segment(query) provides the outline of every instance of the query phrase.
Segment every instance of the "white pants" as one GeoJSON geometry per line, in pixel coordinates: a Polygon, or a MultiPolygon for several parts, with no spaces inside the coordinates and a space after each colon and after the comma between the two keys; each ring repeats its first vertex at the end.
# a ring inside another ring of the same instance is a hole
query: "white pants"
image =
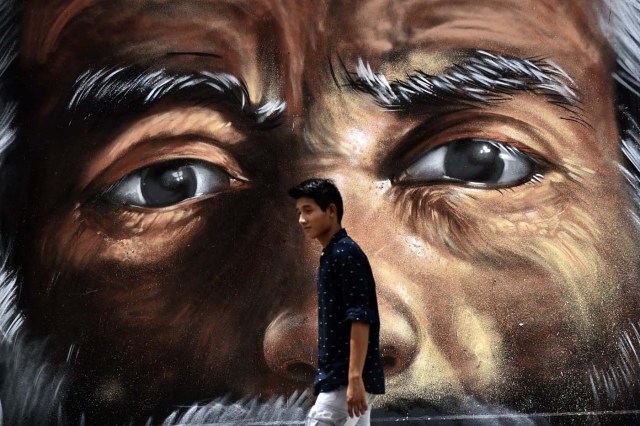
{"type": "Polygon", "coordinates": [[[366,393],[367,405],[367,410],[361,417],[349,417],[346,392],[347,388],[343,386],[336,390],[328,392],[320,392],[314,405],[309,412],[306,421],[306,426],[370,426],[370,419],[371,405],[376,396],[372,394],[366,393]]]}

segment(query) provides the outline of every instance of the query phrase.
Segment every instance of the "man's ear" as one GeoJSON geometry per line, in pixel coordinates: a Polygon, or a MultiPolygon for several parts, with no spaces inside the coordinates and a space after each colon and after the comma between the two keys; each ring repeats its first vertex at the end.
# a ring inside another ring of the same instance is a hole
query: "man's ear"
{"type": "Polygon", "coordinates": [[[328,206],[329,212],[337,217],[337,207],[334,203],[330,203],[328,206]]]}

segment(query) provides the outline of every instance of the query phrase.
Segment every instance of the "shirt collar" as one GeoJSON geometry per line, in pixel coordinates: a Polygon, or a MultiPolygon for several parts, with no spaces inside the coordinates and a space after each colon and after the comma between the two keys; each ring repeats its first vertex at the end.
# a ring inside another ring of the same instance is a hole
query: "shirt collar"
{"type": "Polygon", "coordinates": [[[323,254],[329,250],[335,243],[348,236],[345,228],[341,228],[334,234],[329,242],[325,248],[323,249],[322,254],[323,254]]]}

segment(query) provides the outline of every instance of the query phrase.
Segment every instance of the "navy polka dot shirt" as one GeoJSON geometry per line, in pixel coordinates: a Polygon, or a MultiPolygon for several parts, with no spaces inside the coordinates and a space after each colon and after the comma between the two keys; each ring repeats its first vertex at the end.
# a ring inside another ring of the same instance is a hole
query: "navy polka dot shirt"
{"type": "Polygon", "coordinates": [[[379,346],[379,335],[380,325],[374,279],[368,259],[362,250],[347,234],[346,229],[340,229],[332,238],[321,254],[317,280],[318,302],[319,358],[318,369],[314,383],[314,395],[330,391],[348,383],[351,325],[351,321],[362,321],[370,324],[368,348],[362,375],[366,392],[374,394],[383,394],[385,390],[384,378],[379,346]]]}

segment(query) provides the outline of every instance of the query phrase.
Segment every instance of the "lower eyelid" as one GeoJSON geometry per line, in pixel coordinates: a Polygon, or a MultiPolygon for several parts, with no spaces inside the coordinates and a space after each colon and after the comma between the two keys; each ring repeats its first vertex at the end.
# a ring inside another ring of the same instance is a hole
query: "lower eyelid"
{"type": "MultiPolygon", "coordinates": [[[[424,227],[434,226],[434,220],[439,217],[441,221],[445,216],[456,221],[459,225],[456,230],[466,224],[465,215],[473,212],[477,215],[483,206],[490,205],[496,213],[501,209],[497,210],[493,207],[496,200],[496,191],[502,199],[510,194],[522,194],[527,186],[532,185],[543,188],[546,175],[537,172],[532,178],[512,187],[482,189],[480,193],[477,188],[472,188],[461,185],[430,185],[415,187],[404,187],[398,186],[392,187],[390,198],[394,200],[395,208],[398,215],[411,226],[415,226],[417,231],[421,229],[425,231],[424,227]],[[433,211],[440,213],[434,216],[433,211]],[[461,200],[467,200],[463,205],[461,200]],[[462,199],[458,197],[462,195],[462,199]]],[[[538,197],[531,198],[527,197],[530,201],[519,201],[529,209],[532,203],[540,202],[538,197]]],[[[503,205],[512,206],[506,197],[503,205]]],[[[523,207],[515,207],[519,210],[523,207]]]]}
{"type": "MultiPolygon", "coordinates": [[[[187,205],[177,205],[170,209],[123,208],[112,209],[108,215],[104,215],[104,211],[92,209],[86,214],[87,220],[92,224],[91,226],[100,230],[106,235],[116,238],[142,234],[156,230],[161,230],[166,233],[167,226],[182,227],[191,226],[195,224],[198,220],[201,210],[193,204],[187,205]]],[[[172,228],[175,231],[179,228],[172,228]]]]}
{"type": "Polygon", "coordinates": [[[191,198],[175,204],[163,207],[149,207],[117,203],[107,200],[103,197],[91,200],[82,206],[88,211],[91,211],[91,217],[101,217],[100,221],[107,221],[110,227],[116,226],[127,229],[132,229],[137,227],[140,230],[154,227],[162,227],[175,224],[184,220],[188,222],[192,220],[192,216],[198,214],[208,206],[207,200],[215,199],[225,195],[230,190],[225,190],[217,193],[205,195],[200,197],[191,198]],[[139,226],[135,225],[136,221],[143,221],[139,226]]]}
{"type": "Polygon", "coordinates": [[[486,188],[503,193],[509,191],[514,192],[519,189],[529,184],[538,185],[543,185],[544,175],[540,173],[536,173],[528,179],[518,184],[511,186],[500,187],[494,188],[486,188]]]}

